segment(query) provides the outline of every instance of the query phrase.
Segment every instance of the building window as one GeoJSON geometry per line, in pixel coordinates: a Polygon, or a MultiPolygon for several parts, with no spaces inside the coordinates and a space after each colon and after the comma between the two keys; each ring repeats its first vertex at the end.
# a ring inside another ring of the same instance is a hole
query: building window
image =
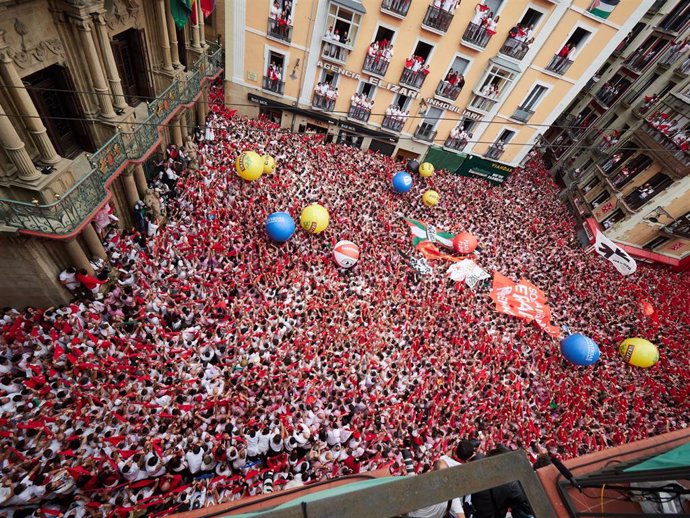
{"type": "Polygon", "coordinates": [[[523,122],[527,122],[535,112],[536,107],[543,98],[548,90],[547,86],[536,85],[532,90],[523,103],[516,110],[512,118],[523,122]]]}
{"type": "Polygon", "coordinates": [[[502,155],[506,147],[516,134],[515,131],[506,129],[502,131],[497,140],[490,146],[485,155],[488,158],[495,159],[499,159],[502,155]]]}
{"type": "Polygon", "coordinates": [[[593,15],[603,19],[607,19],[611,13],[615,8],[618,4],[620,0],[594,0],[590,5],[588,11],[593,15]]]}
{"type": "Polygon", "coordinates": [[[604,189],[601,193],[594,198],[591,203],[594,208],[598,207],[600,205],[606,201],[610,196],[609,192],[608,191],[604,189]]]}
{"type": "Polygon", "coordinates": [[[429,142],[433,142],[436,135],[436,128],[440,119],[443,117],[443,110],[433,107],[429,107],[426,112],[424,118],[418,127],[415,132],[415,137],[429,142]]]}
{"type": "Polygon", "coordinates": [[[600,182],[599,178],[595,176],[586,183],[582,188],[582,192],[586,194],[592,190],[600,184],[600,182]]]}
{"type": "Polygon", "coordinates": [[[394,31],[385,27],[380,26],[377,31],[374,40],[370,45],[368,49],[363,68],[365,72],[381,76],[385,76],[389,65],[393,56],[393,48],[392,41],[395,35],[394,31]]]}
{"type": "Polygon", "coordinates": [[[269,51],[268,58],[268,63],[263,83],[263,89],[282,95],[284,92],[284,68],[286,61],[285,55],[274,51],[269,51]]]}
{"type": "Polygon", "coordinates": [[[662,21],[659,26],[663,29],[672,32],[676,32],[682,29],[690,20],[690,3],[682,1],[677,3],[677,4],[671,11],[662,21]]]}
{"type": "Polygon", "coordinates": [[[329,9],[327,20],[328,32],[332,35],[332,39],[350,47],[354,46],[360,25],[361,15],[339,5],[331,3],[329,9]]]}
{"type": "Polygon", "coordinates": [[[639,21],[630,32],[626,36],[616,48],[614,51],[614,54],[618,54],[622,53],[647,25],[639,21]]]}
{"type": "Polygon", "coordinates": [[[630,182],[649,167],[653,162],[646,154],[641,154],[632,159],[621,168],[620,172],[613,176],[611,181],[615,188],[619,190],[630,182]]]}
{"type": "Polygon", "coordinates": [[[455,101],[465,84],[464,73],[469,64],[469,60],[461,57],[455,57],[450,69],[439,83],[436,89],[436,95],[455,101]]]}
{"type": "Polygon", "coordinates": [[[293,6],[291,0],[276,0],[270,2],[269,15],[269,27],[268,36],[281,40],[287,43],[291,42],[292,34],[292,18],[293,6]]]}
{"type": "Polygon", "coordinates": [[[547,70],[562,75],[569,69],[573,62],[579,49],[583,48],[592,33],[578,26],[559,52],[555,55],[547,66],[547,70]]]}
{"type": "Polygon", "coordinates": [[[640,208],[673,183],[672,179],[663,173],[659,173],[637,188],[625,198],[626,203],[631,209],[636,210],[640,208]]]}
{"type": "Polygon", "coordinates": [[[479,87],[474,90],[475,95],[470,104],[471,107],[487,112],[491,110],[495,104],[501,97],[515,77],[514,73],[494,65],[492,65],[482,81],[479,82],[479,87]]]}
{"type": "Polygon", "coordinates": [[[618,222],[624,219],[625,216],[621,209],[617,209],[610,215],[602,221],[602,224],[605,229],[609,229],[618,222]]]}
{"type": "Polygon", "coordinates": [[[645,249],[652,250],[663,245],[669,241],[670,241],[670,238],[666,236],[658,236],[642,246],[645,249]]]}
{"type": "Polygon", "coordinates": [[[400,83],[404,84],[413,88],[420,89],[430,71],[429,64],[430,56],[433,50],[433,46],[420,40],[417,44],[413,53],[405,62],[403,72],[400,79],[400,83]]]}

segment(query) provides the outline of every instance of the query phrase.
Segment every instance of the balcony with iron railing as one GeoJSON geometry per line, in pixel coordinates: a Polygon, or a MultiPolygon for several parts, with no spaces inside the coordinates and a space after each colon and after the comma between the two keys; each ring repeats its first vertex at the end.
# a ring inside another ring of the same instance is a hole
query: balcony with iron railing
{"type": "Polygon", "coordinates": [[[497,143],[493,143],[484,155],[486,158],[498,160],[501,157],[505,150],[505,146],[497,143]]]}
{"type": "Polygon", "coordinates": [[[345,44],[325,37],[322,40],[322,45],[321,58],[341,64],[345,64],[350,53],[354,48],[350,45],[345,44]]]}
{"type": "Polygon", "coordinates": [[[486,113],[490,112],[494,107],[498,101],[498,99],[484,95],[475,91],[474,94],[475,94],[470,102],[470,107],[480,111],[486,113]]]}
{"type": "Polygon", "coordinates": [[[435,138],[437,134],[437,130],[434,129],[432,125],[422,122],[416,129],[413,135],[414,139],[415,139],[430,143],[433,143],[435,138]]]}
{"type": "Polygon", "coordinates": [[[330,112],[334,110],[336,102],[336,99],[331,98],[327,95],[317,94],[319,93],[314,93],[312,101],[312,108],[320,110],[330,112]]]}
{"type": "Polygon", "coordinates": [[[427,74],[421,70],[415,71],[409,68],[405,68],[402,74],[399,82],[409,87],[416,89],[420,89],[424,82],[426,78],[427,74]]]}
{"type": "Polygon", "coordinates": [[[467,139],[454,138],[448,137],[444,143],[443,147],[451,150],[460,152],[464,150],[468,142],[467,139]]]}
{"type": "Polygon", "coordinates": [[[390,63],[391,62],[386,60],[381,56],[373,56],[367,55],[363,67],[363,71],[367,73],[383,77],[386,73],[390,63]]]}
{"type": "Polygon", "coordinates": [[[383,120],[381,124],[382,128],[398,133],[402,131],[405,123],[405,120],[393,115],[386,115],[383,120]]]}
{"type": "Polygon", "coordinates": [[[126,166],[134,162],[141,162],[160,142],[159,128],[176,113],[182,104],[187,104],[198,95],[203,83],[221,72],[224,62],[222,47],[212,42],[207,42],[209,48],[189,68],[186,75],[176,80],[148,105],[148,116],[141,124],[134,123],[130,131],[119,131],[92,155],[86,155],[91,169],[54,202],[49,204],[30,203],[0,198],[0,222],[19,231],[36,233],[55,238],[68,235],[76,231],[110,196],[109,186],[126,166]]]}
{"type": "Polygon", "coordinates": [[[524,107],[518,107],[513,114],[512,117],[514,119],[524,123],[528,122],[534,114],[535,112],[524,107]]]}
{"type": "Polygon", "coordinates": [[[348,113],[347,117],[351,119],[366,123],[368,122],[371,114],[371,109],[362,107],[363,106],[357,106],[351,103],[348,113]]]}
{"type": "Polygon", "coordinates": [[[293,27],[287,23],[289,22],[282,18],[278,19],[268,18],[268,25],[267,36],[270,38],[275,39],[288,44],[291,42],[293,27]]]}
{"type": "Polygon", "coordinates": [[[451,84],[450,82],[441,80],[439,83],[435,91],[435,95],[451,101],[456,101],[462,89],[462,86],[458,84],[451,84]]]}
{"type": "Polygon", "coordinates": [[[278,79],[272,79],[264,75],[263,79],[263,83],[262,88],[265,90],[275,93],[279,95],[283,95],[284,91],[285,82],[281,81],[278,79]]]}
{"type": "Polygon", "coordinates": [[[656,55],[656,52],[648,52],[644,53],[635,53],[628,59],[622,64],[628,69],[639,74],[651,63],[656,55]]]}
{"type": "Polygon", "coordinates": [[[430,29],[434,32],[438,32],[442,34],[446,33],[454,17],[454,15],[443,9],[430,5],[428,8],[422,23],[422,27],[426,29],[430,29]]]}
{"type": "Polygon", "coordinates": [[[522,60],[526,55],[529,50],[529,45],[524,41],[519,40],[515,38],[508,36],[506,40],[501,48],[499,52],[502,54],[510,57],[517,60],[522,60]]]}
{"type": "Polygon", "coordinates": [[[556,74],[561,75],[565,74],[573,63],[574,62],[566,57],[555,55],[547,66],[546,69],[556,74]]]}
{"type": "Polygon", "coordinates": [[[403,18],[407,15],[411,4],[413,0],[383,0],[381,4],[381,11],[385,13],[396,17],[403,18]]]}
{"type": "Polygon", "coordinates": [[[682,150],[679,145],[675,143],[671,137],[665,134],[653,126],[649,121],[645,120],[640,129],[645,133],[651,136],[654,141],[659,144],[665,149],[670,152],[671,157],[676,159],[687,167],[690,167],[690,156],[687,151],[682,150]]]}
{"type": "Polygon", "coordinates": [[[467,27],[462,37],[463,42],[482,49],[486,47],[491,38],[491,36],[485,27],[470,22],[467,27]]]}

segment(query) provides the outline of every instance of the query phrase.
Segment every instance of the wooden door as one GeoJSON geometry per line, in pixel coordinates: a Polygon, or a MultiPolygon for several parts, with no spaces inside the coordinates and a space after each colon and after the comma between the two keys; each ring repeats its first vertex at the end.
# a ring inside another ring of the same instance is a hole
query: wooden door
{"type": "Polygon", "coordinates": [[[152,100],[155,96],[151,74],[151,68],[148,64],[148,55],[145,34],[143,29],[132,29],[126,32],[130,33],[128,37],[132,50],[131,54],[133,61],[133,68],[139,96],[145,100],[152,100]]]}
{"type": "Polygon", "coordinates": [[[135,105],[139,103],[138,94],[137,82],[135,77],[134,62],[131,52],[132,52],[128,39],[126,35],[120,34],[112,40],[111,45],[114,57],[120,78],[122,88],[127,104],[131,105],[135,105]]]}

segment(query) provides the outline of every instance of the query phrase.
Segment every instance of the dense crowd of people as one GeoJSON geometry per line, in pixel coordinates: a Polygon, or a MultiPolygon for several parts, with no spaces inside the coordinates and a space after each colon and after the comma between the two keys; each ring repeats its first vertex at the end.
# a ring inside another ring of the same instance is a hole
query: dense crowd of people
{"type": "Polygon", "coordinates": [[[288,133],[271,122],[235,116],[221,105],[221,88],[211,91],[212,108],[206,127],[185,144],[186,163],[170,150],[156,183],[157,219],[145,208],[142,228],[121,231],[107,212],[99,217],[108,254],[110,287],[60,308],[7,310],[1,314],[0,395],[0,512],[8,516],[125,516],[132,512],[162,515],[385,466],[399,474],[408,460],[417,474],[431,469],[439,458],[470,437],[482,452],[496,447],[523,448],[534,459],[546,450],[570,457],[688,426],[690,393],[687,346],[690,335],[690,284],[686,275],[641,264],[632,278],[622,277],[598,255],[586,255],[577,242],[575,224],[557,198],[557,189],[536,155],[501,186],[440,172],[428,181],[416,176],[413,192],[399,196],[390,187],[391,174],[403,166],[388,157],[325,143],[321,135],[288,133]],[[404,216],[432,222],[441,230],[470,232],[479,238],[482,251],[476,260],[486,270],[529,279],[548,295],[555,322],[592,337],[602,348],[601,360],[591,368],[578,368],[562,359],[557,342],[535,327],[496,312],[485,292],[474,292],[447,279],[444,264],[434,263],[432,276],[419,277],[398,251],[414,254],[404,216]],[[278,246],[266,238],[262,224],[273,211],[286,211],[298,219],[301,208],[316,201],[330,210],[330,228],[316,236],[298,230],[289,242],[278,246]],[[629,336],[644,336],[660,346],[661,362],[650,370],[633,369],[618,356],[617,343],[629,336]],[[234,172],[235,157],[245,149],[270,154],[277,160],[275,173],[246,184],[234,172]],[[343,238],[359,244],[362,258],[352,270],[337,269],[332,257],[333,245],[343,238]],[[432,211],[421,204],[421,193],[429,186],[441,193],[442,203],[432,211]],[[648,318],[641,311],[642,302],[655,310],[648,318]]]}

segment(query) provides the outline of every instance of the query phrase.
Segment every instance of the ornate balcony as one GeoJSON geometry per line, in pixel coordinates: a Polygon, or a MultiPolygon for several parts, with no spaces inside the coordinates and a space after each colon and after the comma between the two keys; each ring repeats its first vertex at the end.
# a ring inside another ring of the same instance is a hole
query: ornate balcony
{"type": "Polygon", "coordinates": [[[452,138],[448,137],[444,144],[444,148],[460,152],[464,150],[468,142],[466,139],[452,138]]]}
{"type": "Polygon", "coordinates": [[[436,89],[435,94],[440,97],[453,101],[457,100],[458,96],[462,89],[462,87],[458,85],[453,85],[446,81],[440,81],[436,89]]]}
{"type": "Polygon", "coordinates": [[[283,95],[284,91],[285,82],[277,80],[273,80],[266,76],[263,76],[263,83],[262,88],[265,90],[270,91],[279,95],[283,95]]]}
{"type": "Polygon", "coordinates": [[[415,72],[411,69],[404,69],[399,82],[403,84],[412,88],[419,89],[423,84],[426,78],[426,74],[421,71],[422,70],[415,72]]]}
{"type": "Polygon", "coordinates": [[[383,0],[381,4],[381,10],[385,13],[390,14],[394,16],[404,18],[407,14],[409,10],[412,0],[383,0]]]}
{"type": "Polygon", "coordinates": [[[422,23],[422,27],[443,33],[446,33],[454,17],[454,15],[447,11],[430,5],[427,10],[426,14],[422,23]]]}
{"type": "Polygon", "coordinates": [[[330,99],[325,95],[320,95],[315,93],[313,97],[312,103],[312,107],[316,109],[329,112],[333,111],[335,107],[336,101],[335,99],[330,99]]]}
{"type": "Polygon", "coordinates": [[[183,78],[176,80],[148,105],[148,116],[142,123],[133,125],[133,130],[129,132],[119,131],[98,150],[93,155],[87,156],[91,169],[63,194],[60,199],[52,203],[43,205],[5,199],[0,199],[0,221],[7,226],[17,228],[19,232],[25,231],[39,233],[55,238],[73,233],[108,199],[110,192],[108,187],[125,168],[133,162],[140,162],[161,142],[158,130],[180,107],[198,94],[202,84],[221,73],[224,61],[222,47],[208,41],[208,51],[189,67],[189,73],[183,78]]]}
{"type": "Polygon", "coordinates": [[[371,114],[371,110],[351,104],[348,113],[347,117],[351,119],[357,120],[366,123],[368,122],[371,114]]]}
{"type": "Polygon", "coordinates": [[[671,138],[660,131],[645,120],[639,129],[645,134],[649,135],[652,139],[646,139],[646,143],[651,153],[655,153],[655,149],[660,146],[670,153],[659,153],[660,162],[665,163],[667,167],[677,173],[687,173],[687,168],[690,167],[690,155],[679,147],[671,138]],[[685,167],[679,170],[673,166],[676,161],[685,167]],[[651,143],[656,142],[658,146],[651,143]]]}
{"type": "Polygon", "coordinates": [[[371,56],[367,55],[363,67],[363,71],[367,73],[377,75],[383,77],[386,73],[390,62],[385,60],[380,56],[371,56]]]}
{"type": "Polygon", "coordinates": [[[283,20],[277,20],[270,18],[268,20],[268,25],[267,36],[271,38],[276,39],[288,44],[291,42],[292,36],[293,27],[289,25],[283,20]]]}
{"type": "Polygon", "coordinates": [[[523,41],[518,40],[509,36],[502,47],[499,52],[504,55],[508,56],[517,60],[522,60],[526,55],[529,50],[529,46],[523,41]]]}
{"type": "Polygon", "coordinates": [[[417,128],[414,133],[413,137],[418,140],[421,140],[426,142],[433,143],[437,133],[437,131],[433,129],[433,126],[425,123],[421,123],[417,128]]]}
{"type": "Polygon", "coordinates": [[[534,111],[522,107],[518,107],[511,117],[514,119],[520,121],[526,124],[534,114],[534,111]]]}
{"type": "Polygon", "coordinates": [[[484,156],[487,158],[494,159],[499,159],[505,150],[504,147],[500,146],[499,145],[495,143],[491,145],[487,151],[484,156]]]}
{"type": "Polygon", "coordinates": [[[384,118],[381,125],[382,127],[391,131],[397,132],[401,132],[404,126],[405,121],[398,118],[398,117],[386,115],[384,118]]]}
{"type": "Polygon", "coordinates": [[[566,57],[561,57],[555,54],[551,61],[547,66],[546,69],[550,71],[559,75],[564,75],[573,63],[574,62],[566,57]]]}
{"type": "Polygon", "coordinates": [[[469,23],[463,35],[462,40],[470,44],[478,47],[485,48],[491,38],[487,31],[484,27],[477,25],[473,23],[469,23]]]}

